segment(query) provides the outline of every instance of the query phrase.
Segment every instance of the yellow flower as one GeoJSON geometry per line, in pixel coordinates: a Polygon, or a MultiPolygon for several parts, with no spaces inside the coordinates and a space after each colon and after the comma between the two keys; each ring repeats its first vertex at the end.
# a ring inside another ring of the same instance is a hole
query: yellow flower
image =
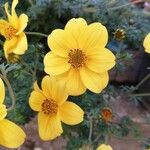
{"type": "Polygon", "coordinates": [[[66,25],[64,30],[60,29],[56,29],[49,35],[48,40],[48,44],[52,52],[48,52],[44,58],[45,72],[51,75],[53,75],[65,84],[66,88],[70,95],[79,95],[85,92],[87,88],[93,92],[98,93],[107,86],[108,82],[108,70],[112,68],[115,64],[115,57],[112,52],[105,48],[108,40],[108,36],[107,29],[101,24],[97,22],[92,24],[88,25],[84,19],[80,18],[77,19],[73,18],[66,25]]]}
{"type": "Polygon", "coordinates": [[[23,130],[18,126],[12,122],[6,119],[5,118],[7,114],[7,110],[5,105],[3,103],[5,96],[5,88],[2,80],[0,78],[0,145],[4,146],[8,148],[16,148],[20,146],[25,140],[26,135],[25,134],[23,130]]]}
{"type": "Polygon", "coordinates": [[[6,41],[4,43],[4,51],[6,59],[9,61],[9,55],[13,53],[14,54],[20,55],[24,54],[27,49],[28,45],[27,43],[27,39],[25,33],[23,32],[27,25],[28,20],[28,16],[24,14],[22,14],[18,17],[16,13],[15,8],[18,3],[18,0],[13,0],[11,10],[11,15],[9,12],[8,7],[8,3],[5,4],[5,9],[8,19],[8,21],[1,19],[0,20],[0,34],[5,37],[6,41]]]}
{"type": "Polygon", "coordinates": [[[113,150],[111,146],[109,145],[102,144],[95,150],[113,150]]]}
{"type": "Polygon", "coordinates": [[[150,53],[150,32],[145,38],[143,44],[144,47],[146,52],[149,53],[150,53]]]}
{"type": "Polygon", "coordinates": [[[38,87],[37,83],[34,84],[34,90],[31,94],[30,98],[29,99],[29,104],[32,109],[39,112],[38,115],[39,134],[42,139],[45,140],[51,140],[59,136],[60,136],[63,131],[61,123],[61,121],[67,124],[71,125],[75,125],[83,121],[83,115],[84,113],[82,109],[74,103],[67,101],[68,94],[67,94],[63,85],[56,81],[55,77],[45,76],[42,81],[42,82],[41,86],[42,90],[38,87]]]}

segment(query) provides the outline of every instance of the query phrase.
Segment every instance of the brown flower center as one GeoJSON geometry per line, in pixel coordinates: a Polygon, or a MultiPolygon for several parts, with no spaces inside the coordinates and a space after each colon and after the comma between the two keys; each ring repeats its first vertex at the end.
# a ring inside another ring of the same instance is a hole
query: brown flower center
{"type": "Polygon", "coordinates": [[[13,26],[9,25],[5,30],[5,37],[7,40],[11,40],[15,35],[17,32],[17,31],[13,26]]]}
{"type": "Polygon", "coordinates": [[[56,102],[54,100],[50,99],[50,100],[47,99],[43,101],[45,102],[42,103],[42,110],[44,114],[48,115],[52,114],[56,114],[57,112],[58,106],[56,102]]]}
{"type": "Polygon", "coordinates": [[[68,63],[70,63],[72,67],[77,69],[83,66],[84,64],[85,66],[85,62],[87,58],[85,54],[84,54],[82,50],[76,49],[72,50],[70,50],[69,55],[68,53],[69,59],[68,63]]]}
{"type": "Polygon", "coordinates": [[[103,120],[107,122],[112,120],[112,114],[113,116],[112,111],[110,108],[103,108],[101,112],[101,116],[103,120]]]}

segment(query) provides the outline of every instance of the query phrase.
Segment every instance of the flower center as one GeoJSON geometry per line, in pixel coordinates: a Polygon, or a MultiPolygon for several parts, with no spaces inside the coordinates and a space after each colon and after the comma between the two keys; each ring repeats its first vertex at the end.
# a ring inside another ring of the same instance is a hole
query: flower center
{"type": "Polygon", "coordinates": [[[9,53],[11,54],[8,54],[8,59],[7,57],[8,62],[13,64],[14,63],[18,62],[19,60],[19,55],[13,53],[9,53]]]}
{"type": "Polygon", "coordinates": [[[17,32],[17,31],[13,26],[9,25],[5,30],[5,37],[7,40],[11,40],[15,35],[17,32]]]}
{"type": "Polygon", "coordinates": [[[48,115],[52,114],[56,114],[57,112],[58,106],[56,102],[54,100],[50,99],[50,100],[47,99],[43,101],[45,102],[42,103],[42,110],[44,114],[48,115]]]}
{"type": "Polygon", "coordinates": [[[84,54],[82,50],[76,49],[72,50],[70,50],[69,55],[68,53],[69,59],[68,63],[70,63],[72,67],[77,69],[83,66],[84,65],[85,65],[86,58],[87,58],[85,54],[84,54]]]}

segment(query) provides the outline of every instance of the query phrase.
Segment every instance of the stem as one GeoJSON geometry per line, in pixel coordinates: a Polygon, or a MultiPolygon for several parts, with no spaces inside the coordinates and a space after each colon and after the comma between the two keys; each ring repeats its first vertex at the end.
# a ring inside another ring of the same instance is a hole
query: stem
{"type": "Polygon", "coordinates": [[[128,6],[132,4],[136,4],[144,1],[142,0],[138,0],[131,3],[129,3],[116,7],[110,8],[110,10],[115,10],[120,9],[124,7],[128,6]]]}
{"type": "Polygon", "coordinates": [[[34,5],[32,0],[28,0],[28,1],[32,7],[34,5]]]}
{"type": "Polygon", "coordinates": [[[92,139],[91,141],[92,136],[93,126],[93,120],[91,116],[90,118],[90,125],[89,138],[88,139],[90,144],[92,143],[92,139]]]}
{"type": "Polygon", "coordinates": [[[140,93],[138,94],[131,94],[131,96],[136,97],[146,96],[150,96],[150,93],[140,93]]]}
{"type": "Polygon", "coordinates": [[[10,96],[12,100],[12,103],[11,108],[10,106],[7,110],[9,111],[13,109],[14,109],[16,101],[16,100],[13,90],[9,81],[7,77],[6,73],[1,70],[2,74],[0,74],[0,77],[3,79],[7,86],[9,91],[10,96]]]}
{"type": "Polygon", "coordinates": [[[38,36],[42,36],[47,38],[48,36],[49,35],[38,32],[24,32],[28,35],[33,35],[38,36]]]}
{"type": "Polygon", "coordinates": [[[138,89],[144,82],[150,78],[150,73],[142,79],[135,87],[132,92],[138,89]]]}

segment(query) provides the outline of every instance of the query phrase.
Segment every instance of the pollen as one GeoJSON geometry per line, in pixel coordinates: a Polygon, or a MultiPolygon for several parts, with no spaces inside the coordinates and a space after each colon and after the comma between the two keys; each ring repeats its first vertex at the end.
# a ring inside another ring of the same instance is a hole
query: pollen
{"type": "Polygon", "coordinates": [[[17,32],[17,31],[13,26],[9,25],[5,30],[5,37],[7,40],[11,40],[15,35],[17,32]]]}
{"type": "Polygon", "coordinates": [[[72,50],[70,50],[69,55],[68,53],[69,59],[68,63],[70,63],[72,67],[77,69],[83,66],[83,64],[84,66],[87,58],[85,54],[84,54],[82,50],[76,49],[72,50]]]}
{"type": "Polygon", "coordinates": [[[50,99],[51,100],[47,99],[43,101],[45,102],[42,103],[42,110],[44,114],[49,115],[56,114],[58,109],[58,105],[57,104],[54,100],[50,99]]]}

